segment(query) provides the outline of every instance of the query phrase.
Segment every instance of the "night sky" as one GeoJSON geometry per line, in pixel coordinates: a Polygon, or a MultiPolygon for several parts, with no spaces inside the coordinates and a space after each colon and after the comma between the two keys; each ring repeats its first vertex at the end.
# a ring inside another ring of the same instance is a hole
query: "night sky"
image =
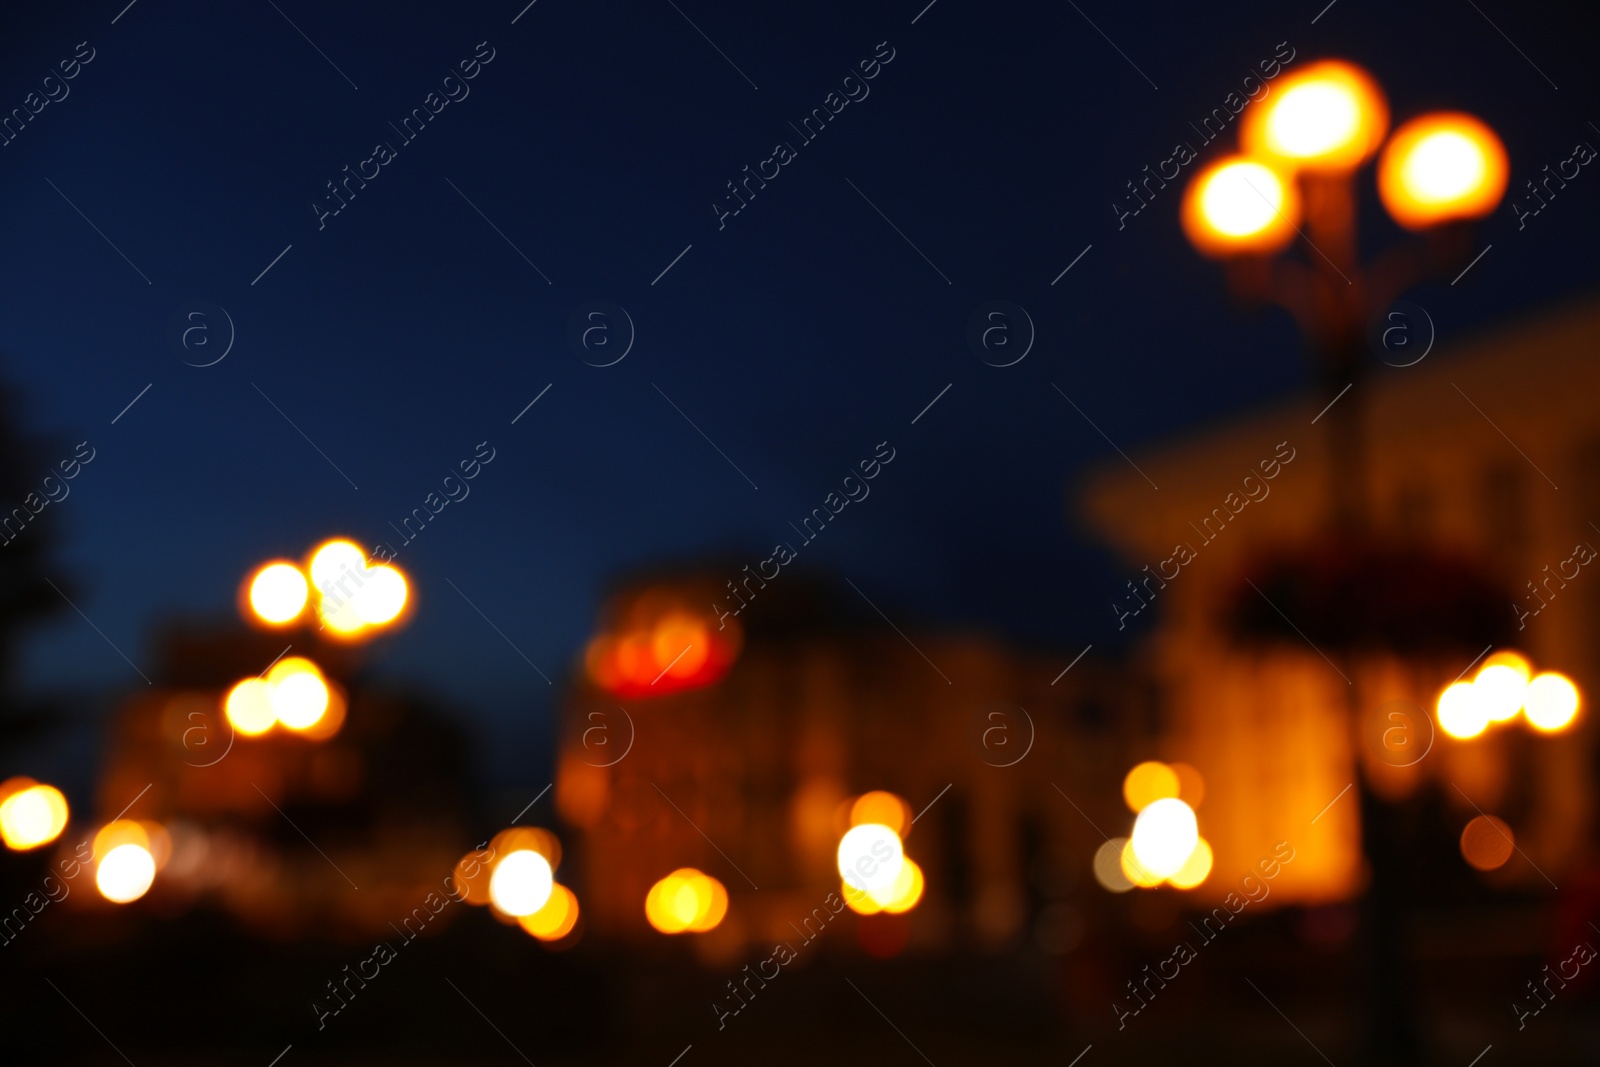
{"type": "MultiPolygon", "coordinates": [[[[1,150],[0,372],[18,391],[23,423],[66,457],[85,439],[96,453],[56,511],[62,564],[85,616],[63,609],[28,642],[25,675],[34,691],[110,697],[144,684],[108,640],[149,673],[155,626],[175,616],[225,616],[248,569],[336,534],[397,547],[418,607],[410,629],[381,646],[385,675],[422,682],[476,731],[487,771],[504,783],[542,775],[553,704],[618,575],[713,556],[754,563],[884,440],[897,457],[804,557],[849,578],[904,626],[980,629],[1063,657],[1105,636],[1118,575],[1069,510],[1084,470],[1122,460],[1084,416],[1129,453],[1303,392],[1308,382],[1296,332],[1284,313],[1239,314],[1227,304],[1221,272],[1190,250],[1176,225],[1182,178],[1119,229],[1112,202],[1273,53],[1354,59],[1385,84],[1396,119],[1444,106],[1476,113],[1501,133],[1512,159],[1512,192],[1583,139],[1599,145],[1593,32],[1559,3],[1349,1],[1204,5],[893,3],[736,4],[707,2],[422,4],[114,1],[0,15],[0,108],[55,95],[1,150]],[[1038,341],[1016,366],[986,366],[967,344],[968,317],[991,299],[1025,307],[1038,341]],[[589,366],[568,338],[573,313],[597,300],[625,308],[637,339],[615,366],[589,366]],[[495,458],[410,546],[392,530],[483,443],[495,458]],[[795,153],[736,216],[725,184],[761,167],[781,141],[795,153]],[[208,311],[209,348],[178,346],[172,323],[198,308],[225,308],[237,338],[222,361],[227,325],[208,311]],[[794,127],[833,93],[856,96],[809,142],[794,127]],[[376,173],[335,216],[326,182],[376,173]],[[395,127],[432,95],[439,112],[408,142],[395,127]]],[[[1479,231],[1493,250],[1463,283],[1416,289],[1446,339],[1593,292],[1599,176],[1586,171],[1520,233],[1508,201],[1479,231]]],[[[1360,179],[1368,250],[1400,236],[1377,205],[1370,168],[1360,179]]]]}

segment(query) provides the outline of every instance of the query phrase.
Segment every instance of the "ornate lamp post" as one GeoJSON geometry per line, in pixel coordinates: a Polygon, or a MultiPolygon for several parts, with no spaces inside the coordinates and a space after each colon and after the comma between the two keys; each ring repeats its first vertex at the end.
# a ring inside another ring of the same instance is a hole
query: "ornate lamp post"
{"type": "MultiPolygon", "coordinates": [[[[1240,125],[1241,154],[1221,159],[1196,174],[1185,193],[1181,216],[1186,235],[1201,254],[1223,261],[1231,292],[1247,301],[1276,303],[1293,313],[1310,348],[1324,395],[1337,402],[1326,412],[1332,521],[1326,541],[1306,558],[1289,560],[1277,573],[1284,593],[1274,603],[1348,660],[1362,646],[1405,652],[1495,639],[1492,585],[1458,562],[1385,549],[1370,539],[1363,451],[1363,390],[1353,388],[1365,374],[1369,324],[1412,284],[1462,268],[1472,251],[1471,223],[1497,208],[1507,185],[1506,153],[1494,131],[1470,115],[1446,111],[1414,117],[1389,134],[1389,107],[1375,79],[1351,63],[1320,61],[1279,82],[1275,96],[1253,106],[1240,125]],[[1363,262],[1358,249],[1354,182],[1358,173],[1376,155],[1379,198],[1393,220],[1415,235],[1363,262]],[[1302,262],[1280,256],[1298,239],[1306,245],[1302,262]]],[[[1371,879],[1364,899],[1371,1050],[1380,1062],[1417,1062],[1421,1051],[1407,1002],[1403,952],[1408,812],[1379,798],[1362,772],[1362,837],[1371,879]]],[[[1255,592],[1242,595],[1241,630],[1264,631],[1247,621],[1251,608],[1261,610],[1255,592]]],[[[1361,743],[1359,697],[1350,687],[1351,734],[1361,743]]]]}

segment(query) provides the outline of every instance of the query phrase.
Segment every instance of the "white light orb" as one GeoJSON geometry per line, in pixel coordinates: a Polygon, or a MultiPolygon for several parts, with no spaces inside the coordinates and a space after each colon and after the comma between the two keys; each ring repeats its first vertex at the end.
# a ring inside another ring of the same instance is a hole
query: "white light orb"
{"type": "Polygon", "coordinates": [[[1190,806],[1178,798],[1166,798],[1152,803],[1143,809],[1136,819],[1132,836],[1132,850],[1139,862],[1154,875],[1164,878],[1180,870],[1198,844],[1199,838],[1196,816],[1190,806]]]}

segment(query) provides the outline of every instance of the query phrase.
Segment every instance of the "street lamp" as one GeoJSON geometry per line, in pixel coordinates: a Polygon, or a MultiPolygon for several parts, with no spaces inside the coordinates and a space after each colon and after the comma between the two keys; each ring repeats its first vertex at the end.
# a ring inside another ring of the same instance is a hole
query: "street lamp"
{"type": "MultiPolygon", "coordinates": [[[[1362,376],[1367,322],[1411,284],[1456,268],[1471,250],[1467,224],[1495,210],[1505,193],[1508,169],[1500,138],[1482,121],[1461,112],[1430,113],[1406,122],[1387,139],[1390,112],[1382,90],[1371,76],[1354,64],[1327,59],[1281,81],[1274,96],[1246,112],[1240,127],[1241,152],[1200,171],[1186,188],[1180,216],[1188,239],[1205,256],[1225,261],[1231,289],[1246,300],[1277,303],[1293,313],[1313,349],[1324,387],[1337,392],[1362,376]],[[1401,227],[1422,234],[1422,241],[1404,242],[1363,264],[1357,250],[1353,176],[1382,147],[1377,183],[1384,208],[1401,227]],[[1310,246],[1305,265],[1273,258],[1298,236],[1310,246]]],[[[1347,532],[1363,526],[1358,399],[1351,399],[1329,418],[1336,517],[1347,532]]]]}
{"type": "MultiPolygon", "coordinates": [[[[1274,95],[1251,107],[1239,126],[1242,154],[1196,174],[1186,190],[1181,211],[1186,234],[1200,253],[1224,261],[1230,290],[1247,301],[1279,304],[1294,316],[1311,349],[1326,407],[1332,520],[1322,540],[1273,576],[1257,575],[1261,585],[1311,598],[1304,610],[1271,605],[1324,638],[1322,646],[1352,656],[1375,640],[1392,648],[1450,645],[1480,621],[1473,573],[1442,558],[1409,556],[1371,541],[1367,516],[1362,424],[1364,390],[1352,389],[1368,370],[1367,326],[1412,284],[1459,270],[1472,253],[1470,223],[1494,210],[1505,193],[1506,155],[1495,133],[1472,116],[1451,112],[1410,119],[1387,139],[1390,108],[1373,77],[1352,64],[1331,60],[1313,64],[1278,82],[1274,95]],[[1400,226],[1417,234],[1363,262],[1358,251],[1354,176],[1379,150],[1378,188],[1385,210],[1400,226]],[[1422,604],[1397,605],[1380,578],[1402,572],[1412,588],[1430,589],[1422,604]],[[1309,246],[1303,263],[1274,256],[1290,244],[1287,226],[1309,246]],[[1420,613],[1430,615],[1427,626],[1410,624],[1420,613]]],[[[1415,1059],[1419,1040],[1406,1003],[1405,961],[1396,947],[1404,927],[1404,887],[1413,850],[1400,820],[1360,764],[1362,848],[1367,860],[1368,991],[1375,1049],[1383,1058],[1415,1059]]],[[[1463,739],[1482,733],[1493,717],[1488,687],[1450,687],[1441,698],[1438,721],[1446,733],[1463,739]]],[[[1576,715],[1576,696],[1551,681],[1540,688],[1537,721],[1559,730],[1576,715]]],[[[1240,594],[1240,620],[1261,609],[1250,596],[1267,597],[1258,586],[1240,594]]],[[[1353,684],[1348,697],[1351,726],[1361,722],[1359,697],[1353,684]]]]}

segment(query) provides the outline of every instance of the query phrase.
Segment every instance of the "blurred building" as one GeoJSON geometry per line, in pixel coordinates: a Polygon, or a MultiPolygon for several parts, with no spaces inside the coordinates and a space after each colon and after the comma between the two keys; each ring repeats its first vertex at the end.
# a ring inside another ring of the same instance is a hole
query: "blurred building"
{"type": "MultiPolygon", "coordinates": [[[[467,745],[461,732],[415,695],[376,688],[365,675],[362,648],[321,638],[311,627],[268,633],[229,623],[173,625],[163,634],[152,688],[137,692],[116,711],[108,725],[96,800],[98,823],[124,815],[151,826],[159,869],[148,900],[158,912],[174,916],[198,907],[228,914],[237,925],[261,937],[355,943],[388,934],[432,893],[439,893],[469,836],[482,828],[474,817],[467,745]],[[279,726],[253,737],[233,728],[223,710],[224,697],[235,683],[260,675],[291,652],[317,663],[333,691],[341,718],[324,737],[290,732],[279,726]]],[[[97,906],[92,893],[74,895],[79,905],[97,906]]],[[[451,921],[461,909],[449,909],[440,917],[451,921]]]]}
{"type": "Polygon", "coordinates": [[[868,951],[878,955],[994,949],[1033,939],[1055,952],[1077,947],[1097,896],[1087,861],[1103,840],[1090,819],[1105,820],[1130,752],[1152,723],[1146,692],[1106,666],[1087,659],[1062,678],[1067,659],[1028,654],[979,636],[934,636],[906,621],[914,646],[846,590],[805,574],[780,573],[719,629],[712,605],[726,595],[719,572],[709,569],[688,575],[651,577],[624,587],[605,609],[582,676],[568,694],[555,788],[558,811],[578,831],[572,847],[590,932],[638,946],[665,941],[646,921],[645,900],[652,884],[678,867],[695,867],[724,882],[732,903],[718,928],[690,939],[707,962],[737,959],[749,947],[798,940],[806,920],[842,887],[835,854],[854,798],[872,789],[894,792],[907,804],[906,852],[926,873],[921,904],[905,915],[857,916],[848,910],[829,922],[852,930],[828,935],[829,951],[868,951]]]}
{"type": "Polygon", "coordinates": [[[1600,306],[1590,302],[1501,328],[1477,340],[1440,349],[1409,368],[1384,368],[1356,387],[1365,406],[1366,501],[1373,538],[1391,564],[1345,582],[1350,600],[1411,605],[1433,598],[1442,611],[1398,625],[1383,639],[1336,649],[1314,639],[1328,630],[1263,589],[1274,558],[1303,547],[1338,555],[1338,536],[1332,532],[1327,422],[1316,422],[1328,396],[1290,405],[1135,456],[1140,471],[1112,462],[1090,481],[1082,500],[1089,523],[1127,558],[1129,585],[1107,595],[1106,623],[1143,641],[1147,667],[1160,689],[1162,755],[1195,764],[1206,776],[1205,828],[1220,870],[1244,870],[1286,839],[1299,851],[1278,882],[1279,901],[1324,902],[1350,898],[1364,882],[1361,824],[1359,769],[1385,798],[1397,802],[1431,792],[1456,831],[1481,810],[1507,821],[1524,856],[1484,875],[1495,886],[1542,890],[1584,860],[1595,819],[1594,724],[1583,712],[1573,729],[1552,736],[1499,726],[1467,742],[1446,737],[1432,718],[1438,692],[1467,669],[1479,646],[1510,644],[1540,668],[1565,672],[1588,694],[1600,692],[1600,572],[1574,563],[1575,546],[1600,544],[1600,364],[1600,306]],[[1252,613],[1284,626],[1287,641],[1267,644],[1241,638],[1241,615],[1252,613]],[[1454,648],[1425,647],[1444,630],[1461,630],[1454,648]]]}

